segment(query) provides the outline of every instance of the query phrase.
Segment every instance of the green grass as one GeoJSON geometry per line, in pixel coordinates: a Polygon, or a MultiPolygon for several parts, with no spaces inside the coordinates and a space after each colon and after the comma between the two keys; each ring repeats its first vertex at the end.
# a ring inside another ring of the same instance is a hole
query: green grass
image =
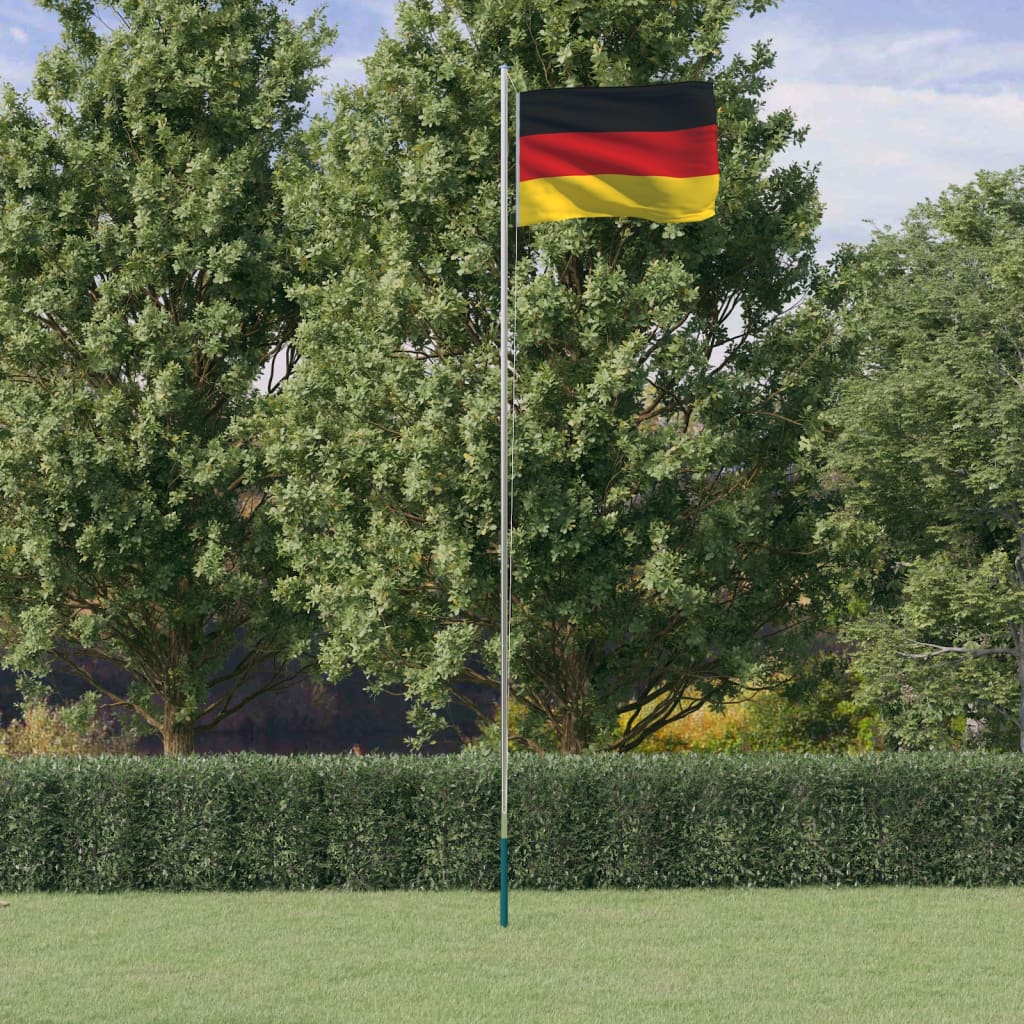
{"type": "Polygon", "coordinates": [[[632,1022],[920,1024],[1018,1022],[1024,1019],[1024,972],[1020,971],[1020,923],[1024,915],[1024,889],[872,889],[511,892],[511,928],[497,927],[498,895],[471,893],[387,893],[123,894],[117,895],[13,894],[0,914],[0,1021],[4,1024],[227,1024],[530,1022],[632,1022]]]}

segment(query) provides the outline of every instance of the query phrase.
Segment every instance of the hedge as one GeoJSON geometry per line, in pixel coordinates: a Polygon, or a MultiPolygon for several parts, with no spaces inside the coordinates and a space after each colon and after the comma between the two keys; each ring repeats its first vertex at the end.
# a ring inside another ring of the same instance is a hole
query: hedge
{"type": "MultiPolygon", "coordinates": [[[[512,885],[537,888],[844,885],[848,884],[997,885],[1024,883],[1024,758],[1016,755],[681,755],[565,757],[517,754],[511,758],[510,815],[512,885]]],[[[496,888],[499,780],[497,757],[475,753],[440,757],[272,756],[20,758],[0,761],[0,892],[31,890],[101,891],[133,889],[230,890],[265,888],[496,888]]]]}

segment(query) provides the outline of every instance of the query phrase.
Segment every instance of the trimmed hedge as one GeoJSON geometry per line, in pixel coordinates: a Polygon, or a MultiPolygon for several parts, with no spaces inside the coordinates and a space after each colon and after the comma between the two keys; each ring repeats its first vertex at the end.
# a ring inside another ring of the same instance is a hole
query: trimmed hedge
{"type": "MultiPolygon", "coordinates": [[[[1024,883],[1024,758],[1016,755],[685,755],[556,757],[515,754],[510,761],[511,878],[516,887],[555,888],[921,884],[998,885],[1024,883]]],[[[498,885],[498,758],[474,753],[444,757],[270,756],[35,758],[0,760],[0,891],[43,890],[100,891],[128,889],[229,890],[264,888],[493,888],[498,885]]]]}

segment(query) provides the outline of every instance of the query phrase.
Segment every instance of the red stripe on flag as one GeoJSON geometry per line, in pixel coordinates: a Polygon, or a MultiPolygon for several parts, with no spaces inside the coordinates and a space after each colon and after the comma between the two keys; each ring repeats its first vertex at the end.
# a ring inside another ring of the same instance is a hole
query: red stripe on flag
{"type": "Polygon", "coordinates": [[[706,125],[701,127],[672,131],[638,132],[573,132],[537,134],[519,137],[519,181],[541,178],[586,175],[618,174],[642,176],[684,177],[714,175],[719,173],[717,153],[717,125],[706,125]]]}

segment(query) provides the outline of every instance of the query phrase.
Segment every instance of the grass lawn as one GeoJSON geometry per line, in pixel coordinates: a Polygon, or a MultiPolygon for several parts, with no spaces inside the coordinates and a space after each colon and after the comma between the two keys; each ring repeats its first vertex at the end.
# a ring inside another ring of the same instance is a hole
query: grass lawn
{"type": "Polygon", "coordinates": [[[113,895],[13,894],[0,913],[0,1021],[4,1024],[319,1024],[323,1022],[550,1022],[559,1024],[629,1022],[876,1024],[977,1024],[1024,1021],[1024,978],[1020,957],[1024,889],[870,889],[511,892],[509,930],[499,929],[496,893],[383,893],[123,894],[113,895]]]}

